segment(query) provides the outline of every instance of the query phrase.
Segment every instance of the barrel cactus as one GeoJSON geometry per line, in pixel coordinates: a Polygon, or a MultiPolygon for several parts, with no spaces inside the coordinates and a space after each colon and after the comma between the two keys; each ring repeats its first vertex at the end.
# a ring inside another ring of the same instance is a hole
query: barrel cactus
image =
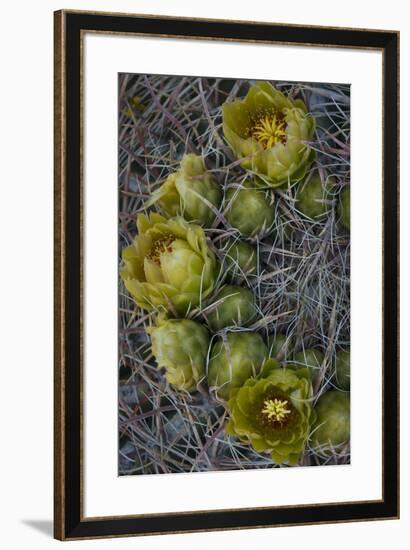
{"type": "Polygon", "coordinates": [[[350,186],[345,186],[341,192],[339,197],[339,201],[337,210],[340,221],[345,228],[350,230],[350,186]]]}
{"type": "Polygon", "coordinates": [[[195,321],[184,319],[173,319],[167,320],[159,318],[156,325],[146,329],[151,338],[153,354],[159,367],[165,368],[165,374],[167,381],[179,390],[191,391],[195,390],[198,384],[205,376],[206,362],[209,344],[209,336],[205,327],[195,321]]]}
{"type": "Polygon", "coordinates": [[[350,390],[350,350],[339,350],[336,354],[335,365],[336,383],[339,388],[345,390],[350,390]]]}
{"type": "Polygon", "coordinates": [[[331,202],[330,188],[334,185],[334,178],[329,178],[326,182],[322,182],[320,175],[316,172],[305,180],[306,181],[300,183],[296,195],[296,208],[306,216],[311,219],[319,219],[326,215],[330,211],[332,203],[331,202]]]}
{"type": "Polygon", "coordinates": [[[313,427],[312,446],[318,453],[326,455],[338,452],[349,442],[350,436],[350,393],[336,390],[330,390],[322,395],[315,406],[316,420],[313,427]]]}
{"type": "Polygon", "coordinates": [[[230,238],[225,242],[223,247],[221,247],[221,253],[223,254],[225,271],[231,279],[243,279],[253,275],[257,275],[258,271],[258,262],[256,249],[250,244],[243,240],[230,238]]]}
{"type": "Polygon", "coordinates": [[[249,289],[237,286],[227,285],[214,297],[214,306],[210,313],[207,315],[208,323],[212,330],[217,331],[227,327],[237,326],[238,327],[245,327],[255,318],[256,310],[255,298],[253,293],[249,289]]]}
{"type": "Polygon", "coordinates": [[[274,220],[275,213],[273,207],[274,195],[262,189],[252,180],[246,180],[242,185],[234,186],[229,188],[226,193],[225,216],[228,222],[241,233],[244,237],[253,237],[269,230],[274,220]]]}

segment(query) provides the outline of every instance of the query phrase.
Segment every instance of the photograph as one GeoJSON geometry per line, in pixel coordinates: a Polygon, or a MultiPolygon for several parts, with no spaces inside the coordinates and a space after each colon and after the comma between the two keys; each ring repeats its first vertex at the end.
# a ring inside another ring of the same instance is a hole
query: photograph
{"type": "Polygon", "coordinates": [[[55,114],[54,273],[55,289],[54,360],[54,536],[59,540],[137,536],[395,519],[399,516],[398,204],[399,194],[399,31],[379,27],[252,21],[122,13],[62,10],[55,12],[54,87],[55,114]]]}
{"type": "Polygon", "coordinates": [[[341,465],[350,465],[350,139],[351,133],[350,84],[336,83],[238,79],[153,74],[118,73],[118,476],[341,465]]]}
{"type": "Polygon", "coordinates": [[[387,549],[397,541],[410,539],[410,476],[402,461],[410,455],[410,352],[405,335],[410,332],[410,239],[410,164],[410,126],[404,119],[410,110],[410,18],[405,18],[405,2],[369,3],[346,0],[340,6],[325,0],[282,2],[199,2],[156,0],[45,2],[7,2],[2,9],[3,72],[1,127],[4,131],[2,173],[3,264],[2,275],[2,410],[2,549],[55,550],[64,542],[75,542],[74,550],[97,548],[152,550],[218,550],[308,550],[387,549]]]}

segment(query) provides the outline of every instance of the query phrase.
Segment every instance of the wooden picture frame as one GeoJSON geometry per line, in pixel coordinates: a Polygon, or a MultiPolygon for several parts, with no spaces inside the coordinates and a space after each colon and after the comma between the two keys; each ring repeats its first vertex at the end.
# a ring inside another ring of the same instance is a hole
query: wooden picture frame
{"type": "Polygon", "coordinates": [[[206,531],[399,518],[398,383],[398,200],[399,178],[398,168],[399,48],[399,32],[391,31],[215,20],[209,20],[125,14],[60,11],[55,14],[55,374],[55,537],[62,540],[206,531]],[[85,32],[106,34],[133,35],[232,42],[250,42],[256,44],[274,44],[381,51],[383,55],[383,360],[382,500],[339,502],[285,506],[195,511],[134,515],[98,517],[84,517],[83,464],[83,300],[83,205],[82,40],[85,32]]]}

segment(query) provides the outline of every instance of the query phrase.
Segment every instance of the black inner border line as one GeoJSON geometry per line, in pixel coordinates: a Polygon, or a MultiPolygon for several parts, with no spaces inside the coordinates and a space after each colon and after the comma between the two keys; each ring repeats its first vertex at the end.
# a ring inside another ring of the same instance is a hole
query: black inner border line
{"type": "Polygon", "coordinates": [[[66,28],[65,68],[66,72],[66,211],[65,230],[66,240],[65,263],[66,270],[65,289],[66,370],[65,374],[66,396],[65,419],[66,423],[65,440],[65,537],[70,538],[101,537],[159,533],[242,528],[396,517],[398,513],[398,473],[397,454],[398,428],[396,420],[398,411],[397,394],[398,383],[397,372],[397,263],[397,192],[398,172],[397,163],[398,139],[397,134],[398,112],[398,37],[396,33],[364,30],[316,28],[266,24],[152,18],[78,13],[64,13],[66,28]],[[384,50],[384,166],[383,170],[384,182],[383,206],[384,220],[384,255],[383,259],[384,277],[384,347],[388,369],[384,381],[384,425],[383,442],[384,456],[383,501],[377,502],[243,510],[231,510],[126,518],[112,518],[81,521],[80,418],[80,273],[80,105],[80,45],[81,31],[137,33],[195,38],[243,40],[329,46],[379,48],[384,50]]]}

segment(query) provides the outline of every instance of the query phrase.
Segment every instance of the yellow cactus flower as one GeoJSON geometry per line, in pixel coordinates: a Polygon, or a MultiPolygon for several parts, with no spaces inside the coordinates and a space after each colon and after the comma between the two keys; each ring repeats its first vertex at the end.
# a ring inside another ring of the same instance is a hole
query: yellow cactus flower
{"type": "Polygon", "coordinates": [[[263,182],[272,187],[277,187],[289,181],[300,180],[313,160],[315,154],[309,143],[313,137],[315,126],[315,119],[308,113],[305,103],[300,99],[294,100],[286,96],[267,82],[261,81],[252,86],[244,99],[226,103],[222,107],[223,121],[223,131],[226,139],[237,158],[241,160],[242,167],[259,177],[263,182]]]}
{"type": "Polygon", "coordinates": [[[122,250],[123,265],[120,274],[128,291],[140,307],[147,310],[173,311],[182,314],[199,305],[213,290],[216,276],[216,260],[214,254],[208,247],[205,234],[202,228],[179,217],[168,220],[156,213],[151,213],[149,217],[140,214],[137,219],[138,234],[131,245],[122,250]]]}

